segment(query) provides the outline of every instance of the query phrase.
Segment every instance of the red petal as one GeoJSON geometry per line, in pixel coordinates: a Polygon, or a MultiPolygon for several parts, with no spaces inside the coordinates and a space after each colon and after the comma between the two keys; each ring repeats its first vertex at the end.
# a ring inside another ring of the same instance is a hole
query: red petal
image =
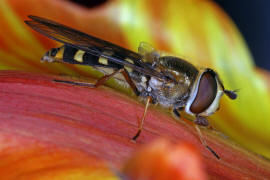
{"type": "MultiPolygon", "coordinates": [[[[196,145],[201,150],[204,157],[204,162],[209,176],[213,178],[234,179],[243,179],[247,178],[256,179],[270,178],[270,167],[269,162],[238,147],[228,140],[225,139],[213,131],[203,132],[208,143],[222,158],[218,160],[202,146],[194,129],[182,122],[177,122],[171,117],[156,108],[150,108],[146,118],[143,131],[136,144],[130,141],[136,132],[137,128],[137,120],[141,117],[144,107],[134,100],[130,98],[104,87],[93,89],[74,86],[59,83],[55,83],[51,80],[62,77],[56,77],[6,71],[1,71],[0,76],[0,138],[4,133],[12,140],[15,138],[28,138],[37,142],[36,145],[46,142],[56,146],[82,152],[88,155],[103,159],[115,166],[119,165],[141,144],[149,143],[154,139],[160,136],[165,136],[175,142],[184,140],[196,145]]],[[[7,151],[16,152],[12,148],[7,151]]],[[[0,147],[4,146],[3,142],[0,147]]]]}

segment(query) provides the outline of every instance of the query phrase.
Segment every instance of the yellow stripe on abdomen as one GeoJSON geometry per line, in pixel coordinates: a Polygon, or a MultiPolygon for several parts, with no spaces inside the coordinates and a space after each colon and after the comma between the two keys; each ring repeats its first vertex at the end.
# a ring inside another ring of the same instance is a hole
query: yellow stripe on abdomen
{"type": "Polygon", "coordinates": [[[55,59],[58,60],[62,60],[63,59],[64,49],[65,51],[65,46],[62,46],[62,48],[61,46],[55,56],[55,59]]]}
{"type": "Polygon", "coordinates": [[[103,65],[108,65],[108,59],[103,57],[100,57],[98,60],[99,63],[103,65]]]}
{"type": "Polygon", "coordinates": [[[83,56],[85,53],[85,51],[79,50],[78,50],[74,56],[74,60],[75,60],[82,63],[83,61],[83,56]]]}

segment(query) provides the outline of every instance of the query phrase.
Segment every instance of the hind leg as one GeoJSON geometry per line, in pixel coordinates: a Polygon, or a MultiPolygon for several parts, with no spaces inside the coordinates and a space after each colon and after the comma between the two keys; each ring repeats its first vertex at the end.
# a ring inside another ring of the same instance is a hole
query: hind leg
{"type": "Polygon", "coordinates": [[[118,73],[120,73],[124,71],[124,69],[120,69],[118,70],[113,72],[113,73],[106,75],[105,75],[96,81],[96,83],[79,82],[70,81],[60,80],[52,80],[55,82],[60,83],[64,83],[74,85],[88,87],[92,88],[96,88],[101,85],[102,85],[108,80],[118,73]]]}

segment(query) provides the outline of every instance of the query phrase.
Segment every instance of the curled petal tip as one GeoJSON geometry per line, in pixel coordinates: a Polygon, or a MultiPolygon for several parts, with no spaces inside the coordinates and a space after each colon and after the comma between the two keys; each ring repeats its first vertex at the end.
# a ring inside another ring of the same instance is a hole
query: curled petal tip
{"type": "Polygon", "coordinates": [[[204,180],[208,178],[202,164],[202,160],[196,148],[189,144],[183,143],[177,144],[173,144],[168,141],[163,139],[160,139],[146,146],[137,152],[127,163],[123,169],[123,173],[131,180],[140,180],[138,179],[151,180],[153,179],[158,180],[204,180]]]}

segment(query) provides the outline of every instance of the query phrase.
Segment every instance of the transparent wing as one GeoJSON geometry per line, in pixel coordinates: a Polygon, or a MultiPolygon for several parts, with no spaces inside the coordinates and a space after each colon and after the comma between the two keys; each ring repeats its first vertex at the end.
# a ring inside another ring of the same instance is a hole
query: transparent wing
{"type": "Polygon", "coordinates": [[[151,53],[155,51],[156,51],[155,48],[148,43],[146,42],[140,42],[138,49],[139,54],[143,55],[151,53]]]}
{"type": "Polygon", "coordinates": [[[137,71],[148,75],[157,77],[163,79],[165,78],[164,75],[144,65],[144,64],[141,60],[143,56],[139,54],[111,43],[92,36],[63,25],[47,19],[31,15],[27,17],[33,20],[26,20],[25,23],[38,32],[52,39],[68,45],[75,48],[83,50],[93,55],[97,56],[101,56],[106,58],[109,60],[119,64],[127,66],[137,71]],[[107,54],[103,52],[113,52],[114,54],[113,56],[105,55],[107,54]],[[123,60],[127,58],[130,59],[135,63],[133,63],[123,60]]]}
{"type": "Polygon", "coordinates": [[[141,42],[138,48],[138,53],[143,57],[142,61],[145,62],[151,63],[151,64],[160,57],[160,55],[153,46],[152,47],[149,43],[145,42],[141,42]]]}

